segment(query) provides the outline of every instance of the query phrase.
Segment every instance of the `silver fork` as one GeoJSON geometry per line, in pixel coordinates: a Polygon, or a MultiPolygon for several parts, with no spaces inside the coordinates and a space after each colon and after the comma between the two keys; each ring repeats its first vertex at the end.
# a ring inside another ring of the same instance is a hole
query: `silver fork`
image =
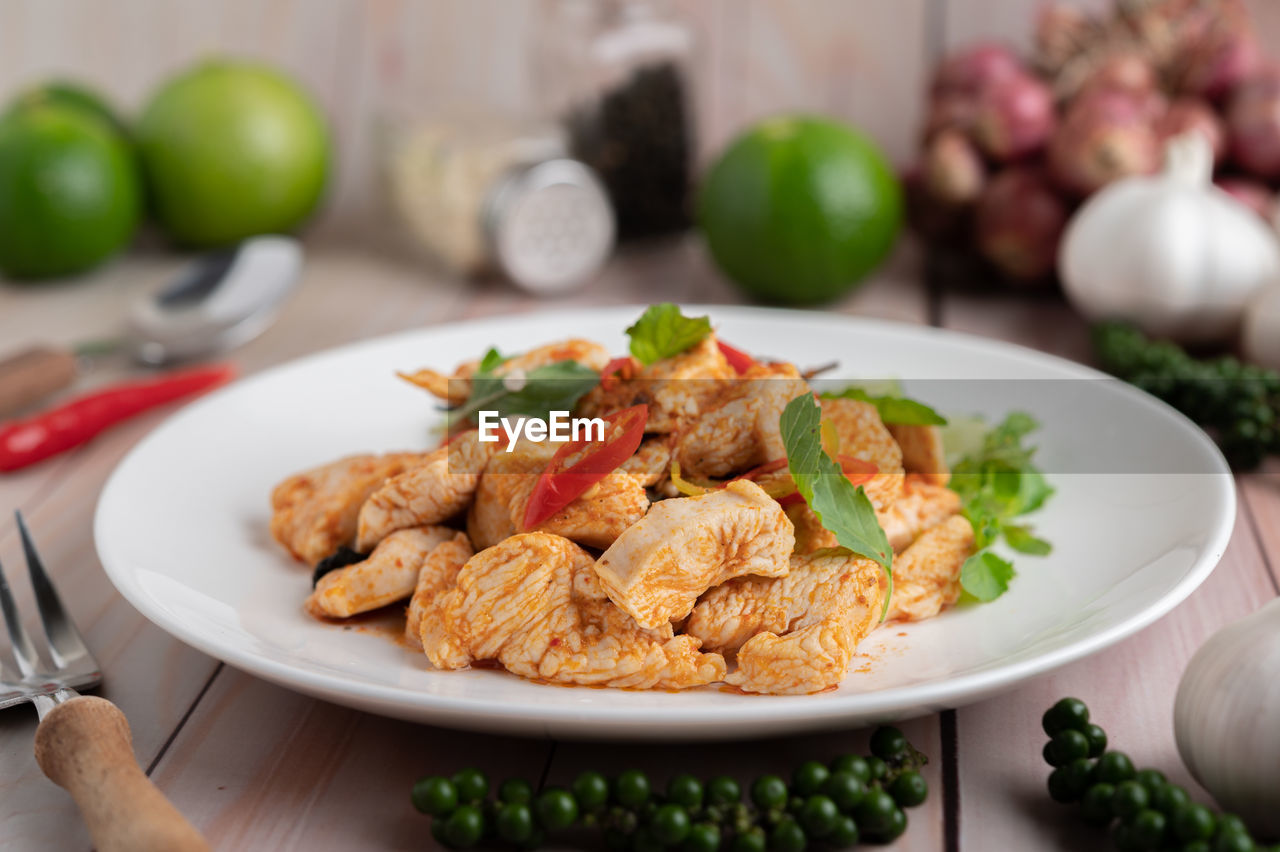
{"type": "Polygon", "coordinates": [[[130,728],[121,710],[104,698],[78,695],[76,689],[94,688],[102,682],[101,670],[63,607],[58,594],[41,561],[20,511],[15,514],[45,639],[43,652],[39,651],[22,622],[2,567],[0,571],[0,609],[11,643],[9,659],[0,654],[0,709],[27,701],[34,704],[41,720],[35,736],[35,758],[48,778],[69,791],[79,807],[97,849],[192,852],[209,849],[205,841],[144,774],[133,755],[130,728]]]}

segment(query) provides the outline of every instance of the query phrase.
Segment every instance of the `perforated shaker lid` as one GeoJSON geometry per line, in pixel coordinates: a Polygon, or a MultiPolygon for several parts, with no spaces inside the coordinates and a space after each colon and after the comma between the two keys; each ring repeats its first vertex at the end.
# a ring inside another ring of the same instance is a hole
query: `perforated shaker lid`
{"type": "Polygon", "coordinates": [[[514,168],[495,187],[486,206],[484,223],[493,258],[504,273],[523,289],[542,294],[563,293],[585,283],[605,264],[613,245],[615,232],[614,215],[603,186],[589,168],[573,159],[550,159],[514,168]]]}

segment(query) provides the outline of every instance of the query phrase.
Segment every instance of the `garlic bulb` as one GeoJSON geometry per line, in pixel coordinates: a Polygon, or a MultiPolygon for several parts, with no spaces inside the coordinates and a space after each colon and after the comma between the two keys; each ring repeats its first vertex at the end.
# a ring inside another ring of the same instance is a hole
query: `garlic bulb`
{"type": "Polygon", "coordinates": [[[1243,352],[1247,360],[1280,371],[1280,282],[1265,288],[1252,299],[1246,309],[1242,326],[1241,341],[1243,352]]]}
{"type": "Polygon", "coordinates": [[[1213,152],[1204,136],[1194,132],[1175,137],[1167,142],[1165,169],[1158,175],[1126,178],[1112,183],[1086,202],[1069,223],[1059,255],[1059,271],[1066,293],[1076,308],[1091,319],[1116,318],[1131,320],[1149,333],[1189,341],[1219,340],[1235,332],[1248,299],[1266,284],[1280,280],[1280,243],[1257,215],[1211,183],[1213,152]]]}
{"type": "Polygon", "coordinates": [[[1226,811],[1240,815],[1257,837],[1280,837],[1280,599],[1275,599],[1251,615],[1213,635],[1193,656],[1180,682],[1175,701],[1174,724],[1179,753],[1190,771],[1226,811]]]}

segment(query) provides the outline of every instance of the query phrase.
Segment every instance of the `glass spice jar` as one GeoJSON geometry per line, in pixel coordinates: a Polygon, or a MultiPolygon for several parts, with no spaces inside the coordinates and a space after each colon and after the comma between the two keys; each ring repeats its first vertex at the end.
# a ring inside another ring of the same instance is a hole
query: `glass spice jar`
{"type": "Polygon", "coordinates": [[[651,0],[560,0],[545,19],[537,47],[535,75],[549,114],[559,116],[568,128],[570,153],[593,168],[606,186],[616,214],[619,236],[625,238],[659,235],[683,230],[691,223],[690,204],[695,137],[690,81],[693,40],[690,28],[667,13],[665,4],[651,0]]]}
{"type": "Polygon", "coordinates": [[[573,289],[595,275],[607,260],[614,242],[615,221],[603,186],[589,168],[568,156],[564,131],[551,122],[506,119],[495,116],[449,116],[417,119],[394,118],[384,122],[381,144],[384,182],[392,208],[411,238],[453,273],[473,278],[498,271],[526,290],[548,295],[573,289]]]}

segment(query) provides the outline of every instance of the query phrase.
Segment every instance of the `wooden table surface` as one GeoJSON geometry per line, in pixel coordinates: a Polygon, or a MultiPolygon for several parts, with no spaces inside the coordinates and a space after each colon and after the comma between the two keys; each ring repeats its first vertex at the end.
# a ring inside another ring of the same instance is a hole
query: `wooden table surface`
{"type": "MultiPolygon", "coordinates": [[[[145,620],[112,589],[97,560],[91,534],[93,512],[103,481],[128,448],[167,415],[159,412],[123,426],[80,450],[24,472],[0,477],[0,508],[24,511],[72,615],[104,668],[103,694],[123,707],[132,725],[137,756],[152,778],[218,849],[434,849],[426,821],[407,804],[410,785],[417,777],[474,763],[498,779],[515,773],[552,784],[567,782],[581,766],[640,766],[663,780],[672,771],[755,773],[787,770],[800,760],[866,746],[866,730],[707,746],[601,745],[461,733],[385,719],[315,700],[251,677],[181,644],[145,620]]],[[[1039,719],[1045,707],[1066,693],[1085,699],[1118,748],[1194,788],[1176,753],[1171,724],[1173,694],[1187,659],[1210,633],[1260,606],[1280,590],[1280,476],[1259,474],[1238,478],[1240,509],[1230,548],[1212,577],[1171,615],[1126,641],[991,700],[904,723],[908,736],[932,758],[926,773],[932,793],[895,850],[1043,850],[1081,848],[1099,839],[1046,797],[1039,719]]],[[[733,289],[716,275],[694,240],[628,252],[588,290],[562,302],[538,302],[504,285],[451,283],[394,254],[314,239],[302,288],[270,331],[233,356],[246,374],[318,349],[390,332],[458,319],[593,304],[738,301],[733,289]]],[[[906,244],[867,287],[829,310],[977,332],[1080,359],[1087,358],[1084,325],[1057,301],[926,293],[913,246],[906,244]]],[[[179,260],[154,251],[133,256],[84,281],[43,289],[0,285],[0,338],[5,348],[35,341],[74,341],[109,332],[130,297],[157,285],[179,260]]],[[[36,713],[22,706],[0,714],[0,845],[5,849],[88,849],[89,839],[68,796],[42,776],[31,755],[36,713]]],[[[0,558],[19,588],[20,603],[30,603],[16,536],[9,520],[0,520],[0,558]]]]}

